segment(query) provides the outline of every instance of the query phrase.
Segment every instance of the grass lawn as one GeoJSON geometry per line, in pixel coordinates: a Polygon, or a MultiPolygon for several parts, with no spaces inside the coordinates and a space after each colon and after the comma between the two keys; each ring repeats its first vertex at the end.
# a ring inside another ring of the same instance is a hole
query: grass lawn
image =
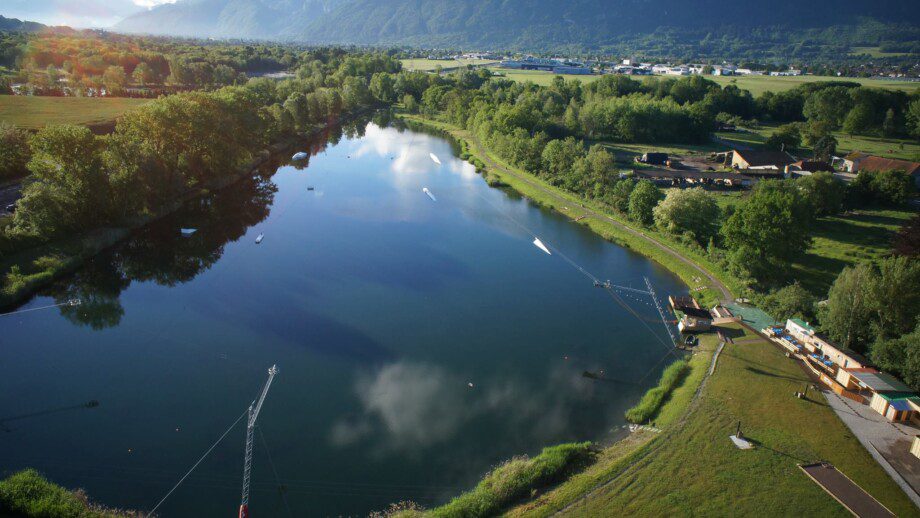
{"type": "MultiPolygon", "coordinates": [[[[791,397],[809,381],[800,367],[769,343],[752,335],[741,338],[742,329],[734,328],[735,340],[744,339],[743,343],[726,345],[713,375],[683,421],[669,427],[624,463],[611,465],[608,472],[594,475],[599,484],[581,500],[574,500],[563,516],[671,516],[676,515],[729,516],[851,516],[845,509],[802,473],[797,464],[822,460],[830,462],[899,516],[918,516],[918,510],[847,429],[819,393],[811,392],[808,401],[791,397]],[[737,450],[728,438],[740,421],[745,436],[758,444],[752,451],[737,450]]],[[[574,478],[547,495],[543,506],[535,502],[522,516],[545,516],[559,507],[550,503],[550,494],[566,492],[574,478]]]]}
{"type": "Polygon", "coordinates": [[[920,82],[897,80],[843,77],[803,75],[805,76],[706,76],[710,79],[724,86],[733,83],[740,88],[748,90],[756,97],[767,91],[779,92],[792,89],[804,83],[831,81],[843,81],[856,82],[866,86],[911,92],[920,87],[920,82]]]}
{"type": "Polygon", "coordinates": [[[446,60],[432,60],[424,58],[401,59],[403,67],[407,70],[416,71],[434,71],[440,65],[445,70],[449,70],[468,65],[481,65],[495,63],[495,60],[472,59],[446,60]]]}
{"type": "Polygon", "coordinates": [[[602,75],[581,75],[555,74],[547,71],[531,70],[519,70],[492,68],[493,73],[499,74],[516,81],[530,81],[539,85],[546,86],[550,85],[555,77],[559,76],[564,78],[568,81],[577,79],[583,83],[588,83],[597,80],[602,75]]]}
{"type": "MultiPolygon", "coordinates": [[[[838,141],[837,155],[843,155],[852,151],[860,151],[870,154],[908,160],[920,160],[920,144],[916,140],[848,135],[838,131],[833,134],[838,141]]],[[[715,135],[728,142],[734,142],[755,148],[763,145],[768,137],[776,130],[779,125],[771,124],[763,124],[755,128],[751,128],[751,132],[719,132],[715,135]]],[[[811,149],[805,148],[795,153],[802,156],[811,156],[811,149]]]]}
{"type": "Polygon", "coordinates": [[[56,97],[38,96],[22,96],[0,95],[0,120],[28,129],[38,129],[48,124],[65,124],[92,125],[110,123],[123,113],[148,101],[147,99],[119,98],[56,97]]]}
{"type": "MultiPolygon", "coordinates": [[[[915,82],[900,80],[894,80],[805,75],[807,76],[708,76],[705,77],[724,86],[733,83],[743,89],[750,90],[755,97],[767,91],[779,92],[792,89],[804,83],[827,81],[852,81],[867,86],[911,92],[920,87],[920,82],[915,82]]],[[[531,81],[540,85],[549,85],[557,74],[545,71],[523,70],[510,70],[493,68],[493,72],[504,75],[509,78],[518,81],[531,81]]],[[[597,80],[601,75],[563,75],[566,80],[578,79],[585,83],[597,80]]],[[[633,79],[642,80],[641,75],[633,79]]]]}
{"type": "Polygon", "coordinates": [[[914,212],[908,209],[861,209],[851,214],[820,218],[816,224],[813,243],[802,260],[793,265],[793,275],[808,289],[820,296],[826,295],[828,289],[843,268],[863,261],[879,259],[889,253],[894,233],[913,216],[914,212]]]}

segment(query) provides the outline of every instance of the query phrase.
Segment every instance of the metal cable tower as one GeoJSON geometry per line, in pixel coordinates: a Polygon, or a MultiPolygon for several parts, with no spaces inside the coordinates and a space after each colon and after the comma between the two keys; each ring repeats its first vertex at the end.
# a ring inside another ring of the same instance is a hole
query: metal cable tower
{"type": "Polygon", "coordinates": [[[268,371],[268,378],[263,387],[258,399],[249,406],[248,413],[243,477],[242,496],[241,504],[239,512],[239,518],[249,518],[248,507],[250,484],[250,477],[252,461],[253,439],[254,427],[259,414],[273,379],[278,370],[275,364],[268,371]]]}
{"type": "Polygon", "coordinates": [[[666,329],[671,339],[673,345],[676,346],[680,343],[675,335],[672,328],[668,324],[666,314],[659,301],[651,283],[648,277],[644,277],[644,278],[648,291],[661,318],[662,323],[666,329]]]}

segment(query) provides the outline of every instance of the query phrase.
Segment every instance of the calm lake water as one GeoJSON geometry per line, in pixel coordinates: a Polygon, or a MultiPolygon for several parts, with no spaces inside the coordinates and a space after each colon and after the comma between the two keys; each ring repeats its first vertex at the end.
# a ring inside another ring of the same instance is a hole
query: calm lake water
{"type": "MultiPolygon", "coordinates": [[[[556,252],[550,257],[533,245],[528,230],[595,276],[640,288],[648,275],[661,295],[687,289],[676,277],[640,256],[605,241],[581,227],[518,196],[488,187],[472,166],[454,157],[448,141],[425,134],[364,123],[302,147],[312,153],[308,166],[281,165],[189,207],[98,257],[70,279],[19,309],[37,308],[74,298],[83,300],[82,306],[39,310],[0,318],[0,472],[33,466],[64,486],[85,488],[92,498],[107,505],[149,510],[257,396],[272,363],[280,368],[261,414],[255,438],[251,507],[254,516],[288,516],[275,473],[294,516],[363,515],[405,498],[433,506],[472,486],[485,471],[505,459],[563,441],[602,440],[624,425],[623,414],[657,378],[665,363],[664,330],[653,307],[638,294],[625,299],[647,321],[637,319],[556,252]],[[595,381],[582,373],[602,370],[608,379],[595,381]],[[192,237],[181,237],[180,228],[197,228],[192,237]]],[[[239,505],[245,429],[242,420],[159,510],[161,516],[234,516],[239,505]]]]}

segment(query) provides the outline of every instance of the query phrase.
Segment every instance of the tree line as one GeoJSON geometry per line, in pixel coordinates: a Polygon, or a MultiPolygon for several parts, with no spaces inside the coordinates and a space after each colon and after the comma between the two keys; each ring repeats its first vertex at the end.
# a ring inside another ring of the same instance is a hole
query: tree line
{"type": "Polygon", "coordinates": [[[0,236],[0,251],[9,253],[43,241],[109,225],[117,225],[156,211],[189,192],[200,189],[234,173],[268,145],[279,140],[333,122],[346,115],[387,102],[374,96],[369,86],[376,74],[398,71],[400,62],[378,54],[341,55],[335,50],[303,65],[297,78],[288,80],[252,79],[244,85],[225,87],[212,92],[198,91],[161,97],[122,115],[111,135],[95,136],[85,127],[69,125],[48,126],[30,137],[7,126],[0,130],[0,165],[15,163],[29,171],[15,212],[0,236]]]}
{"type": "MultiPolygon", "coordinates": [[[[487,71],[461,71],[443,77],[402,72],[397,77],[393,90],[407,109],[469,129],[487,148],[509,163],[553,185],[602,204],[639,225],[662,231],[732,274],[759,295],[763,305],[778,315],[796,316],[806,306],[806,318],[818,319],[816,296],[793,282],[790,265],[802,259],[811,244],[817,218],[860,207],[904,205],[914,193],[913,179],[903,171],[860,172],[851,184],[842,184],[830,173],[822,172],[796,179],[761,180],[740,203],[721,208],[712,194],[700,188],[661,190],[653,183],[617,173],[613,155],[600,143],[589,144],[592,140],[694,142],[707,139],[718,114],[754,115],[775,100],[768,97],[765,103],[732,85],[722,88],[701,77],[635,80],[622,76],[607,76],[587,85],[557,77],[549,87],[488,77],[487,71]]],[[[904,238],[898,257],[845,270],[829,292],[819,319],[832,338],[845,346],[870,355],[877,364],[901,375],[920,390],[920,347],[915,330],[920,309],[920,265],[915,235],[904,238]],[[859,332],[849,332],[853,302],[838,294],[854,275],[863,275],[864,281],[846,295],[863,299],[859,332]],[[901,358],[914,354],[916,368],[901,366],[901,358]],[[879,316],[892,304],[899,305],[896,315],[879,316]]],[[[790,98],[812,92],[797,101],[801,117],[823,122],[824,116],[808,107],[828,104],[809,96],[844,90],[849,99],[863,99],[864,88],[833,85],[804,86],[783,97],[790,98]]],[[[866,98],[904,100],[900,95],[874,92],[866,98]]],[[[843,114],[838,121],[842,125],[848,115],[843,114]]]]}

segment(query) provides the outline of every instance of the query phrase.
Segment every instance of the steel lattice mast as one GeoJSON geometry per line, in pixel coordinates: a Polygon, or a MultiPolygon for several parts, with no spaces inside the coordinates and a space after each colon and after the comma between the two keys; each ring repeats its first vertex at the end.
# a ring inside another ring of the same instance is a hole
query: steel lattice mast
{"type": "Polygon", "coordinates": [[[248,518],[248,508],[251,464],[252,466],[253,434],[255,424],[273,379],[278,370],[275,364],[268,371],[268,378],[263,387],[258,399],[249,406],[248,414],[245,449],[242,494],[241,505],[239,511],[239,518],[248,518]]]}
{"type": "Polygon", "coordinates": [[[677,346],[679,342],[673,331],[672,327],[668,324],[666,314],[659,301],[648,277],[644,278],[650,295],[661,318],[662,322],[670,337],[673,345],[677,346]]]}

